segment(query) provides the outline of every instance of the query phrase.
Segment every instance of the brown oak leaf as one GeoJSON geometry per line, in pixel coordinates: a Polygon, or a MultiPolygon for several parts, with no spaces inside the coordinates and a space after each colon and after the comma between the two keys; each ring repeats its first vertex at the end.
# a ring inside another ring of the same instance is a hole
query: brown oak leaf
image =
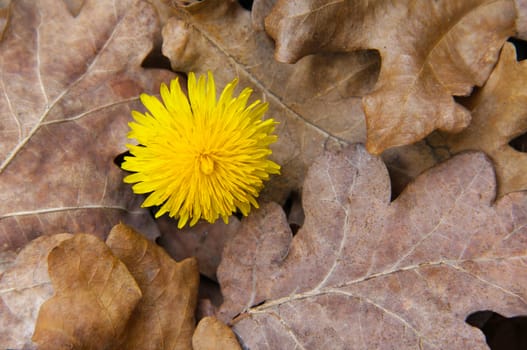
{"type": "Polygon", "coordinates": [[[510,140],[527,132],[527,61],[517,62],[515,50],[513,44],[507,43],[503,48],[499,61],[485,85],[468,98],[462,102],[472,114],[472,122],[467,128],[458,134],[436,133],[430,137],[430,143],[440,151],[448,150],[449,153],[456,153],[466,150],[481,150],[491,157],[495,165],[498,183],[498,196],[502,196],[508,193],[516,191],[527,190],[527,156],[509,145],[510,140]]]}
{"type": "Polygon", "coordinates": [[[157,232],[147,211],[139,209],[140,197],[133,195],[129,187],[122,183],[123,172],[112,162],[114,158],[124,150],[131,109],[139,109],[138,95],[143,91],[158,93],[161,81],[167,81],[174,75],[168,71],[141,68],[141,63],[152,47],[153,37],[159,31],[156,10],[145,1],[133,0],[67,2],[70,8],[61,0],[21,0],[12,2],[9,22],[0,45],[0,185],[0,250],[17,248],[45,232],[108,232],[113,225],[121,220],[137,227],[152,237],[157,232]],[[75,17],[69,11],[78,11],[75,17]]]}
{"type": "Polygon", "coordinates": [[[218,316],[230,323],[244,346],[253,349],[295,348],[316,349],[487,349],[483,334],[463,321],[473,311],[491,309],[505,316],[527,313],[527,271],[524,266],[527,253],[527,192],[512,193],[495,202],[495,177],[491,162],[483,153],[470,152],[459,155],[423,173],[394,201],[390,203],[390,186],[386,168],[380,159],[367,153],[363,145],[355,145],[340,153],[327,152],[311,166],[304,184],[303,199],[305,223],[293,238],[282,209],[275,204],[266,205],[242,223],[242,229],[226,246],[217,275],[226,300],[218,316]]]}
{"type": "Polygon", "coordinates": [[[199,274],[195,257],[176,263],[162,249],[128,226],[120,223],[112,229],[105,244],[94,235],[80,234],[74,236],[68,234],[46,235],[33,240],[23,249],[0,277],[0,348],[31,349],[35,348],[52,349],[72,348],[81,349],[120,348],[133,349],[190,349],[195,325],[195,316],[198,293],[199,274]],[[35,344],[31,341],[32,334],[35,344]]]}
{"type": "Polygon", "coordinates": [[[265,28],[276,41],[276,58],[282,62],[295,62],[306,55],[321,52],[350,52],[365,48],[378,50],[382,59],[380,74],[374,90],[363,98],[364,111],[367,119],[367,148],[371,153],[378,154],[390,147],[409,144],[422,139],[436,129],[457,132],[470,123],[470,113],[453,99],[453,95],[468,95],[474,85],[481,86],[490,74],[504,41],[515,32],[516,7],[513,1],[475,0],[460,1],[454,0],[428,1],[328,1],[310,0],[296,1],[278,0],[270,14],[265,20],[265,28]]]}
{"type": "Polygon", "coordinates": [[[183,350],[190,349],[195,326],[195,311],[197,302],[199,279],[199,273],[196,258],[191,258],[178,262],[172,260],[162,248],[147,240],[141,235],[128,226],[121,224],[114,227],[111,231],[106,242],[116,257],[120,259],[126,265],[142,291],[142,297],[131,316],[126,328],[126,339],[119,347],[123,349],[179,349],[183,350]]]}
{"type": "Polygon", "coordinates": [[[47,258],[50,251],[64,240],[71,238],[71,234],[58,234],[36,238],[23,248],[4,272],[0,274],[0,349],[31,349],[34,345],[31,340],[40,305],[53,294],[53,288],[49,279],[47,258]]]}
{"type": "Polygon", "coordinates": [[[99,238],[89,234],[78,234],[61,243],[48,254],[48,269],[55,293],[40,308],[32,339],[40,349],[88,349],[113,348],[118,345],[124,333],[127,322],[142,296],[140,288],[126,267],[99,238]]]}

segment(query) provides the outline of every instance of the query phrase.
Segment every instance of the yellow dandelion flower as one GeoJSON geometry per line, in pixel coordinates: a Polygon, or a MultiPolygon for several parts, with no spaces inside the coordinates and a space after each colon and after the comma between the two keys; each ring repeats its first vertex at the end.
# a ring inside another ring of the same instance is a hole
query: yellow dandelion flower
{"type": "Polygon", "coordinates": [[[144,114],[132,110],[135,122],[131,122],[128,138],[135,139],[139,145],[127,145],[132,156],[125,157],[122,168],[134,173],[125,177],[124,182],[133,183],[133,191],[138,194],[150,193],[141,206],[160,206],[156,218],[166,213],[178,219],[178,227],[183,227],[188,221],[192,227],[201,217],[211,223],[221,216],[224,221],[238,209],[246,216],[250,212],[251,206],[258,207],[256,198],[270,174],[279,174],[280,166],[267,158],[273,152],[268,147],[278,139],[273,133],[276,123],[273,119],[261,120],[269,105],[258,100],[247,106],[252,90],[246,87],[236,98],[232,96],[237,83],[236,79],[227,85],[217,101],[213,76],[209,71],[207,80],[203,75],[198,80],[192,72],[188,78],[188,98],[181,90],[178,79],[171,80],[170,90],[165,84],[161,85],[160,92],[163,103],[153,96],[143,94],[139,97],[148,111],[144,114]]]}

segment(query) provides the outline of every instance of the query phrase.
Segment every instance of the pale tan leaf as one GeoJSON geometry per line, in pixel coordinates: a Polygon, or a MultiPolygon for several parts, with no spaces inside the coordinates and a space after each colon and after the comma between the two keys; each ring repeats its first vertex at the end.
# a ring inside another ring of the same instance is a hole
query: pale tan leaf
{"type": "Polygon", "coordinates": [[[243,223],[238,235],[226,247],[217,275],[226,300],[219,314],[224,321],[231,324],[245,346],[252,349],[296,348],[315,349],[487,349],[484,334],[463,321],[473,311],[491,309],[507,317],[527,313],[527,272],[525,265],[527,254],[527,192],[510,194],[495,202],[495,177],[491,162],[484,154],[475,152],[462,154],[423,173],[394,201],[390,202],[390,187],[386,169],[381,160],[368,154],[361,145],[356,145],[339,154],[328,152],[317,160],[310,169],[304,185],[303,202],[306,218],[303,226],[293,238],[282,209],[274,204],[266,205],[243,223]]]}
{"type": "Polygon", "coordinates": [[[232,330],[226,325],[215,317],[206,317],[200,320],[192,339],[192,346],[193,350],[242,350],[232,330]]]}
{"type": "Polygon", "coordinates": [[[39,308],[43,302],[53,294],[53,288],[48,273],[48,265],[47,258],[50,251],[64,240],[71,238],[71,234],[56,234],[37,238],[24,247],[3,273],[0,273],[0,348],[25,349],[32,348],[34,345],[31,340],[39,308]]]}

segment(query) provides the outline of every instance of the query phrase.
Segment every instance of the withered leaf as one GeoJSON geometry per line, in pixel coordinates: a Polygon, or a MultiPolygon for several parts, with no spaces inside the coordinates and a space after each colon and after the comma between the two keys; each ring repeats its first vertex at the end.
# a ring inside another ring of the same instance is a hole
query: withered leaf
{"type": "Polygon", "coordinates": [[[192,350],[242,350],[232,330],[226,325],[215,317],[206,317],[201,319],[196,328],[196,330],[192,339],[192,350]]]}
{"type": "Polygon", "coordinates": [[[527,1],[523,0],[514,0],[515,6],[516,6],[517,14],[516,24],[517,36],[521,39],[526,40],[527,38],[527,1]]]}
{"type": "Polygon", "coordinates": [[[126,267],[99,238],[88,234],[77,234],[70,239],[63,241],[48,254],[49,275],[56,294],[41,305],[32,339],[42,349],[99,349],[103,346],[110,349],[119,344],[129,318],[142,295],[139,287],[126,267]]]}
{"type": "Polygon", "coordinates": [[[30,348],[34,345],[31,340],[39,308],[43,302],[53,294],[53,288],[49,278],[47,257],[49,252],[64,240],[71,238],[71,234],[57,234],[37,238],[24,247],[4,273],[0,274],[0,348],[5,349],[9,348],[14,349],[30,348]]]}
{"type": "Polygon", "coordinates": [[[10,16],[10,7],[11,0],[1,0],[0,3],[0,38],[2,38],[5,29],[10,16]]]}
{"type": "Polygon", "coordinates": [[[463,322],[473,311],[490,309],[507,316],[526,313],[527,271],[524,266],[527,255],[527,192],[512,193],[495,202],[495,177],[491,163],[483,153],[473,152],[461,154],[421,175],[394,201],[390,203],[390,188],[386,168],[380,159],[369,155],[361,145],[355,145],[340,154],[328,152],[317,160],[309,170],[304,186],[303,203],[306,216],[303,226],[293,238],[280,206],[271,203],[244,222],[239,233],[226,247],[217,275],[226,301],[219,314],[224,321],[230,323],[244,345],[252,349],[296,348],[327,349],[487,349],[483,333],[463,322]]]}
{"type": "Polygon", "coordinates": [[[163,28],[163,53],[170,58],[174,71],[192,71],[202,73],[208,70],[214,72],[217,85],[222,87],[236,77],[241,87],[250,87],[255,90],[254,99],[258,98],[269,103],[270,107],[266,115],[281,123],[277,126],[278,141],[273,146],[273,159],[282,166],[282,174],[273,178],[262,194],[262,198],[270,198],[279,202],[284,201],[291,189],[298,189],[302,182],[308,165],[327,148],[340,147],[343,143],[364,141],[365,127],[359,98],[371,89],[376,80],[380,62],[376,52],[370,51],[336,54],[324,54],[307,57],[294,65],[277,63],[273,58],[273,43],[265,32],[253,25],[250,12],[242,8],[237,1],[206,0],[194,5],[184,6],[174,4],[173,15],[163,28]]]}
{"type": "Polygon", "coordinates": [[[472,115],[472,121],[468,128],[457,134],[437,133],[430,138],[432,144],[440,150],[446,149],[451,153],[457,153],[466,150],[482,150],[491,157],[495,165],[498,182],[498,196],[516,191],[527,190],[527,155],[510,147],[509,142],[514,138],[527,132],[527,61],[517,62],[515,50],[513,44],[507,43],[503,48],[497,65],[484,86],[463,102],[472,115]]]}
{"type": "Polygon", "coordinates": [[[278,0],[266,20],[266,29],[276,42],[276,58],[283,62],[294,62],[309,54],[323,52],[350,52],[361,49],[377,49],[382,57],[382,65],[378,81],[373,91],[362,99],[367,121],[367,147],[370,152],[377,154],[390,147],[412,143],[423,138],[435,129],[457,132],[470,123],[470,113],[454,101],[452,95],[468,95],[474,85],[481,86],[490,74],[504,41],[515,32],[516,7],[513,1],[473,0],[463,1],[451,0],[415,2],[408,0],[394,2],[386,1],[326,1],[310,0],[296,1],[278,0]]]}
{"type": "Polygon", "coordinates": [[[156,230],[147,211],[139,209],[140,197],[134,196],[129,188],[122,183],[122,172],[113,162],[114,157],[124,150],[131,108],[139,108],[138,97],[142,91],[157,93],[161,81],[167,81],[174,75],[167,71],[141,68],[141,62],[151,49],[154,35],[159,30],[155,10],[148,3],[139,0],[83,1],[77,16],[73,17],[63,0],[21,0],[12,2],[9,23],[0,46],[0,163],[0,250],[17,248],[45,232],[107,232],[119,220],[130,223],[152,236],[156,230]]]}
{"type": "Polygon", "coordinates": [[[190,257],[197,257],[200,273],[215,281],[216,279],[216,270],[221,260],[221,256],[225,243],[237,232],[240,227],[240,220],[233,216],[229,219],[229,223],[225,224],[221,219],[212,224],[205,222],[201,222],[192,227],[186,227],[182,229],[178,229],[176,224],[172,218],[166,217],[162,217],[157,220],[159,229],[162,234],[158,239],[158,243],[165,248],[170,255],[177,261],[190,257]]]}
{"type": "Polygon", "coordinates": [[[114,227],[110,233],[106,242],[114,254],[126,265],[138,284],[143,295],[132,315],[126,329],[126,339],[119,347],[125,349],[190,349],[195,325],[195,311],[197,303],[199,280],[199,273],[196,258],[191,258],[178,262],[172,260],[162,248],[147,240],[141,235],[128,226],[121,224],[114,227]]]}

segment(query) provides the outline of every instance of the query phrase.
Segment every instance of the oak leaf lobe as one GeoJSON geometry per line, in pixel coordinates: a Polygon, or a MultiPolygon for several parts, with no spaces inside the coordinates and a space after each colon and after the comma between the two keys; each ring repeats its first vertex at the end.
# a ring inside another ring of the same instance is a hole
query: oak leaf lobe
{"type": "Polygon", "coordinates": [[[225,293],[225,302],[218,315],[232,326],[244,345],[256,349],[283,347],[367,349],[372,348],[458,348],[487,349],[483,335],[465,323],[465,318],[475,310],[491,309],[507,316],[527,312],[525,300],[527,277],[523,264],[527,254],[527,192],[509,194],[495,203],[495,177],[491,162],[484,154],[475,152],[464,153],[423,173],[394,201],[390,203],[389,181],[385,167],[380,159],[369,155],[361,145],[356,145],[339,154],[328,152],[317,160],[310,169],[304,185],[303,202],[306,215],[304,225],[292,239],[284,220],[268,221],[267,217],[283,217],[281,207],[269,204],[252,216],[255,225],[245,226],[227,246],[218,273],[219,282],[225,293]],[[253,242],[278,241],[284,242],[267,246],[265,251],[253,242]],[[244,256],[233,256],[232,252],[244,250],[244,256]]]}

